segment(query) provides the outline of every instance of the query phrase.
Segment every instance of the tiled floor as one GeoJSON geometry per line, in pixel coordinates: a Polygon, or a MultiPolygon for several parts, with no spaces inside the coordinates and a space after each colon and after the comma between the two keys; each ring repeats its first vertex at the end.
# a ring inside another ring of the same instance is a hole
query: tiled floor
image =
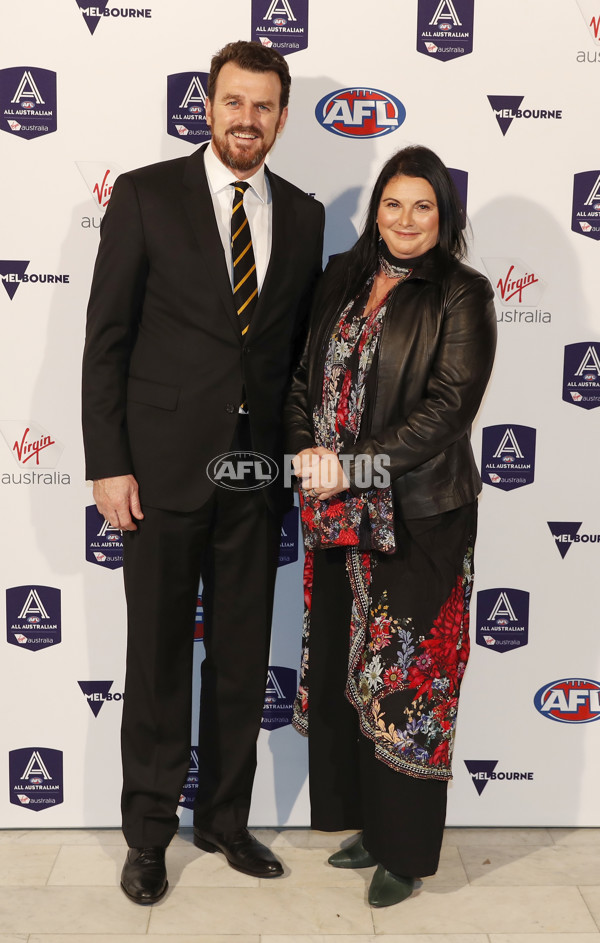
{"type": "Polygon", "coordinates": [[[202,853],[192,846],[190,830],[184,828],[169,847],[167,862],[171,887],[165,899],[153,907],[141,907],[129,902],[117,886],[125,848],[120,832],[111,830],[0,831],[0,943],[132,943],[144,938],[160,943],[516,943],[600,943],[600,829],[447,829],[440,868],[436,877],[426,879],[409,900],[392,908],[371,910],[365,898],[372,871],[340,871],[327,866],[326,856],[339,845],[340,837],[301,829],[253,831],[284,859],[285,876],[263,882],[237,873],[226,865],[222,856],[202,853]]]}

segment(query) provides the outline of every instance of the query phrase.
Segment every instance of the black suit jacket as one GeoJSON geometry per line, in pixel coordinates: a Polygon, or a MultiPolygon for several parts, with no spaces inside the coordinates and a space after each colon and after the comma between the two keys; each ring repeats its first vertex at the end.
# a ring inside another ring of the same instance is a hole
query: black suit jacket
{"type": "MultiPolygon", "coordinates": [[[[272,247],[269,265],[248,332],[242,339],[204,167],[203,146],[189,157],[157,163],[118,177],[103,222],[89,305],[83,375],[83,420],[87,478],[94,479],[134,473],[139,483],[142,504],[183,512],[201,507],[214,489],[205,472],[210,460],[231,448],[243,386],[250,414],[253,448],[282,464],[281,411],[293,364],[303,333],[315,281],[321,270],[324,211],[322,205],[283,179],[267,170],[272,196],[272,247]]],[[[285,505],[281,477],[264,491],[267,502],[276,510],[285,505]]]]}

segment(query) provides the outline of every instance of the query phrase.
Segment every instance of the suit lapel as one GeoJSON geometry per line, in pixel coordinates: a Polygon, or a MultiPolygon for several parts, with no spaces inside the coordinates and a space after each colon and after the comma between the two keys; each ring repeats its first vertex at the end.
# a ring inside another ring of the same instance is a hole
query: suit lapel
{"type": "Polygon", "coordinates": [[[237,337],[241,339],[238,317],[234,304],[230,281],[220,236],[215,218],[213,204],[204,167],[204,158],[205,144],[190,156],[184,174],[184,208],[194,232],[206,270],[206,276],[218,294],[237,337]]]}

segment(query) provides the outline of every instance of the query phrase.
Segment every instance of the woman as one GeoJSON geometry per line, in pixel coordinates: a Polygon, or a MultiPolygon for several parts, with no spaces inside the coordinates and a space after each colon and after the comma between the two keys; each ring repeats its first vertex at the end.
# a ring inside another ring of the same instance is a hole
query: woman
{"type": "Polygon", "coordinates": [[[364,229],[353,249],[332,259],[319,285],[306,349],[292,385],[286,409],[289,446],[301,484],[301,510],[306,549],[304,651],[294,725],[309,735],[311,826],[321,830],[361,829],[354,842],[328,859],[335,868],[377,867],[369,889],[369,903],[384,907],[409,897],[416,878],[436,872],[442,839],[459,689],[469,652],[468,620],[478,495],[481,485],[470,445],[470,430],[491,373],[496,336],[493,290],[485,277],[460,261],[465,252],[463,213],[452,179],[437,155],[423,146],[403,148],[386,163],[374,187],[364,229]]]}

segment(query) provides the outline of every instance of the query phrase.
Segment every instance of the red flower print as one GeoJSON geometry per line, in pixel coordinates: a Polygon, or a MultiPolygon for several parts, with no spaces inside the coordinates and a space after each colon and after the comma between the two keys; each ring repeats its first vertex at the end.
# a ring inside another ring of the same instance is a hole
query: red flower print
{"type": "Polygon", "coordinates": [[[441,766],[448,765],[449,761],[449,740],[444,740],[437,746],[429,760],[429,765],[436,766],[441,766]]]}
{"type": "Polygon", "coordinates": [[[383,682],[386,687],[392,690],[396,690],[402,683],[402,677],[401,672],[398,667],[394,666],[385,671],[383,675],[383,682]]]}
{"type": "Polygon", "coordinates": [[[314,561],[314,553],[308,550],[305,554],[303,576],[304,598],[304,602],[309,611],[311,608],[313,583],[314,561]]]}
{"type": "Polygon", "coordinates": [[[421,644],[421,652],[429,657],[430,664],[421,656],[409,670],[409,686],[418,688],[415,699],[424,694],[432,697],[433,682],[440,677],[448,680],[447,694],[457,691],[469,653],[469,624],[468,613],[464,609],[464,590],[462,576],[458,576],[456,584],[449,597],[442,607],[430,632],[430,637],[421,644]],[[463,666],[459,674],[459,665],[463,666]]]}

